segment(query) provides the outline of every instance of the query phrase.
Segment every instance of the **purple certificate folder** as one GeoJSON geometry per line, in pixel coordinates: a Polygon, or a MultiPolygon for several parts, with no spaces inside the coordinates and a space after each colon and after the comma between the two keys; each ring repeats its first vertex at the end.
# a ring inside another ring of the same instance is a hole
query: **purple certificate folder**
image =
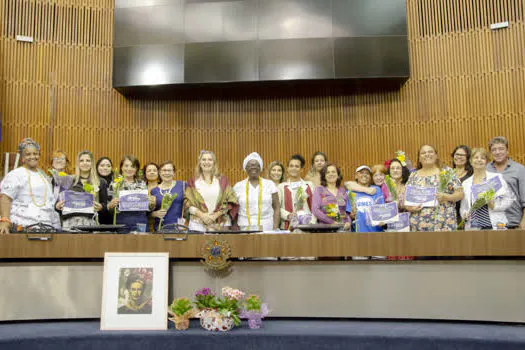
{"type": "Polygon", "coordinates": [[[79,192],[68,190],[63,191],[64,199],[64,206],[62,212],[64,214],[81,213],[94,214],[93,202],[94,204],[94,197],[92,194],[84,192],[79,192]]]}
{"type": "Polygon", "coordinates": [[[402,212],[404,213],[399,213],[398,218],[399,219],[397,222],[391,223],[387,225],[387,229],[388,231],[397,232],[409,232],[410,230],[410,225],[409,220],[410,214],[407,212],[402,212]]]}
{"type": "Polygon", "coordinates": [[[376,205],[371,206],[369,210],[369,215],[372,226],[377,226],[385,224],[392,223],[398,221],[398,209],[397,202],[393,202],[389,203],[376,205]]]}
{"type": "Polygon", "coordinates": [[[415,206],[432,207],[436,206],[436,187],[429,187],[415,186],[407,185],[405,195],[405,206],[415,206]]]}
{"type": "Polygon", "coordinates": [[[123,212],[126,211],[149,211],[149,197],[148,190],[124,190],[119,192],[119,211],[123,212]]]}
{"type": "Polygon", "coordinates": [[[480,194],[491,189],[492,187],[496,193],[502,188],[502,184],[500,179],[499,176],[496,176],[483,183],[479,184],[473,184],[472,187],[472,198],[474,202],[477,198],[478,198],[480,194]]]}

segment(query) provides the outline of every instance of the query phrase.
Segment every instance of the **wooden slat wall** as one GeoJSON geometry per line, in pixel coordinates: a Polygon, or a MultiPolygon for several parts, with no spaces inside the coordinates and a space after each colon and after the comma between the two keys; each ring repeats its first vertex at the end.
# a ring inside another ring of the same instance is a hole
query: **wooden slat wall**
{"type": "Polygon", "coordinates": [[[407,0],[407,17],[410,45],[411,79],[398,91],[300,97],[156,101],[134,101],[125,99],[111,87],[113,22],[113,0],[0,0],[0,16],[3,20],[0,29],[0,109],[3,126],[0,152],[14,151],[20,139],[30,136],[41,142],[45,160],[52,149],[61,148],[72,154],[87,148],[98,156],[107,155],[116,160],[129,152],[144,160],[174,160],[178,168],[178,177],[184,179],[191,175],[200,149],[210,149],[216,152],[221,170],[234,182],[242,178],[242,160],[248,152],[259,151],[267,163],[275,159],[284,160],[293,153],[300,152],[309,157],[315,150],[322,150],[340,165],[348,178],[359,163],[381,163],[399,149],[404,149],[414,161],[419,144],[434,143],[446,161],[455,145],[463,143],[473,146],[485,146],[490,137],[503,134],[509,138],[511,157],[525,163],[525,7],[524,0],[407,0]],[[509,20],[510,26],[506,29],[491,32],[489,24],[509,20]],[[34,36],[35,44],[14,41],[17,34],[34,36]]]}

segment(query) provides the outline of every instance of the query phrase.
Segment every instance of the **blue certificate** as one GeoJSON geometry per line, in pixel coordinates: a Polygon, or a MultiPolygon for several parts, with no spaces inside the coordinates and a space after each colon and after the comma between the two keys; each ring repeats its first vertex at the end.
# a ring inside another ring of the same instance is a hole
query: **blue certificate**
{"type": "Polygon", "coordinates": [[[67,190],[62,192],[64,195],[64,206],[62,212],[64,214],[81,213],[94,214],[94,209],[93,207],[94,203],[94,197],[92,194],[84,192],[79,192],[67,190]]]}
{"type": "Polygon", "coordinates": [[[369,209],[368,214],[370,218],[371,225],[378,226],[398,221],[398,209],[397,202],[391,202],[391,203],[372,205],[369,209]]]}
{"type": "Polygon", "coordinates": [[[491,189],[492,188],[496,193],[502,188],[502,184],[499,176],[496,176],[483,183],[479,184],[473,184],[472,187],[472,198],[474,201],[478,198],[480,194],[491,189]]]}
{"type": "Polygon", "coordinates": [[[148,190],[123,190],[119,192],[119,211],[123,212],[126,211],[149,211],[149,197],[148,190]]]}
{"type": "Polygon", "coordinates": [[[405,206],[415,206],[432,207],[436,206],[436,187],[428,187],[416,186],[406,185],[405,202],[405,206]]]}
{"type": "Polygon", "coordinates": [[[408,212],[402,212],[404,213],[399,213],[398,218],[399,219],[397,222],[391,223],[387,225],[387,229],[388,231],[397,232],[409,232],[410,230],[409,216],[410,216],[408,212]]]}

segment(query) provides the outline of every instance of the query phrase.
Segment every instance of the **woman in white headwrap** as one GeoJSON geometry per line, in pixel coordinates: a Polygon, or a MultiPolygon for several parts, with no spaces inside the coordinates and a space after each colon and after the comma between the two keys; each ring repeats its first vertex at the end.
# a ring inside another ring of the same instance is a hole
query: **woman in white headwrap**
{"type": "Polygon", "coordinates": [[[240,226],[262,226],[263,231],[270,231],[278,228],[280,221],[280,206],[278,196],[278,190],[273,181],[264,179],[260,175],[263,168],[263,162],[259,154],[253,152],[244,159],[243,166],[248,175],[248,178],[239,182],[233,187],[238,199],[239,208],[237,224],[240,226]]]}
{"type": "Polygon", "coordinates": [[[29,138],[25,138],[19,145],[19,153],[21,157],[22,166],[8,173],[4,179],[2,184],[0,200],[0,234],[6,234],[19,229],[19,227],[26,227],[34,224],[41,223],[52,226],[58,230],[60,227],[60,219],[58,214],[55,210],[55,198],[53,194],[53,188],[50,180],[43,171],[39,168],[40,152],[40,147],[38,143],[29,138]]]}

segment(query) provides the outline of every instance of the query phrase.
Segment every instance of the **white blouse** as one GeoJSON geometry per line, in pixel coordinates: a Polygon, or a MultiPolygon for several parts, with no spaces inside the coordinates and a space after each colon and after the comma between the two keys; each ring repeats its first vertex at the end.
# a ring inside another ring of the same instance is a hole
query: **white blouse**
{"type": "MultiPolygon", "coordinates": [[[[246,186],[248,178],[237,183],[233,188],[237,196],[239,204],[238,220],[237,223],[240,226],[256,226],[258,219],[258,209],[259,187],[258,183],[255,187],[250,184],[248,186],[248,197],[250,217],[250,223],[248,220],[246,208],[247,199],[246,196],[246,186]]],[[[273,181],[261,178],[262,190],[261,221],[260,223],[263,227],[263,231],[272,231],[274,226],[273,219],[274,212],[272,204],[272,194],[279,192],[273,181]]]]}
{"type": "Polygon", "coordinates": [[[60,220],[59,215],[55,210],[55,200],[52,185],[41,171],[31,171],[24,167],[20,167],[7,174],[2,183],[1,193],[12,199],[10,215],[10,220],[16,225],[29,226],[40,222],[44,224],[50,225],[58,229],[60,228],[60,220]],[[33,192],[31,197],[30,188],[33,192]]]}

